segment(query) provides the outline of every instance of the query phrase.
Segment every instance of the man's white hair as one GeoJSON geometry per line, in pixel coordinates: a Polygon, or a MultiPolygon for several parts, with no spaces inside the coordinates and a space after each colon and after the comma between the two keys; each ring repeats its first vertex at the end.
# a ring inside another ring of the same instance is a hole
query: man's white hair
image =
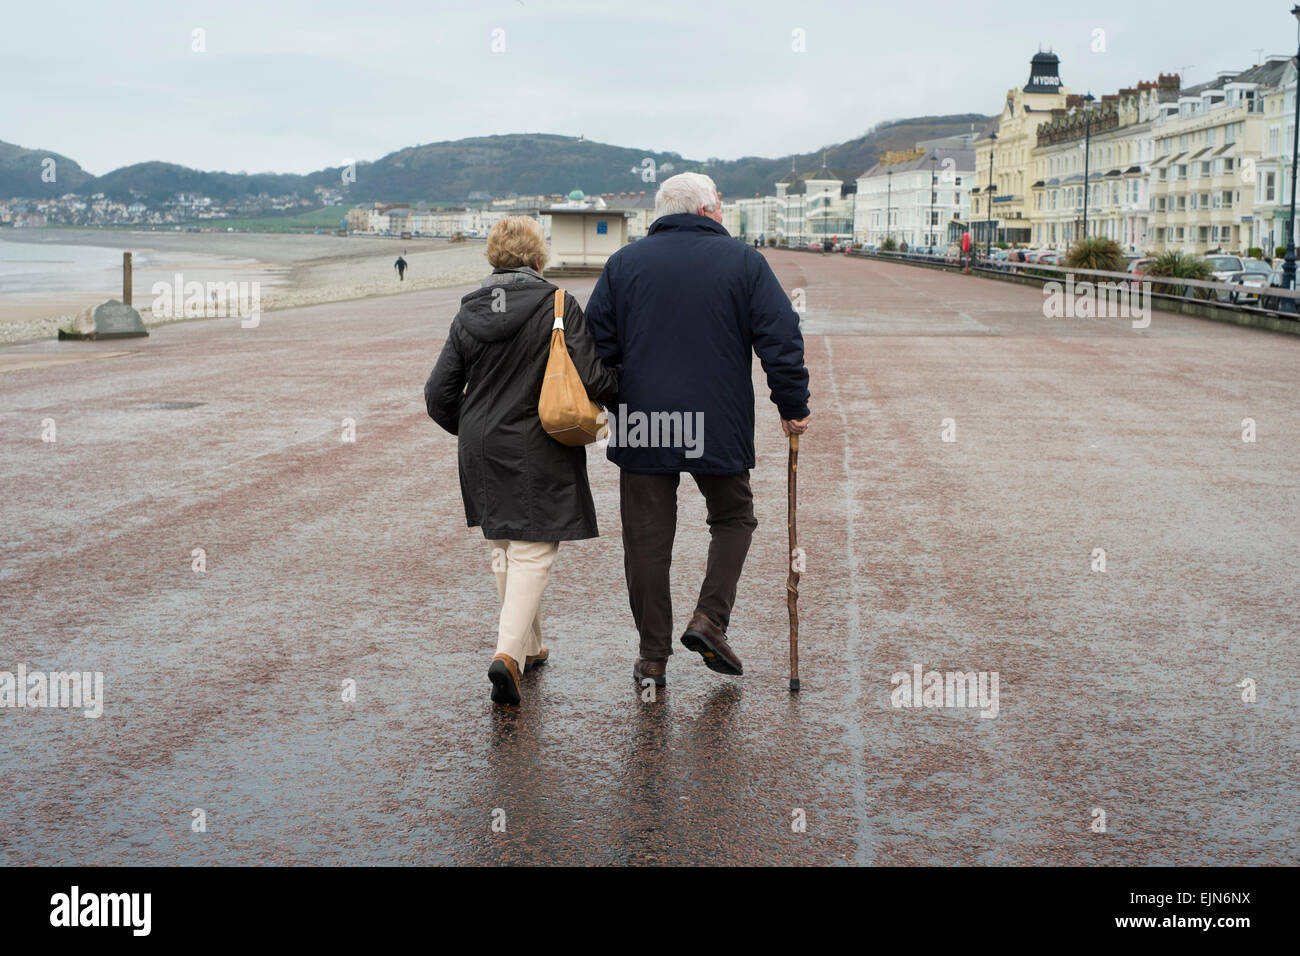
{"type": "Polygon", "coordinates": [[[655,196],[655,219],[668,215],[685,213],[698,214],[701,208],[707,211],[712,211],[718,206],[718,193],[713,180],[707,175],[691,172],[685,172],[671,177],[662,183],[655,196]]]}

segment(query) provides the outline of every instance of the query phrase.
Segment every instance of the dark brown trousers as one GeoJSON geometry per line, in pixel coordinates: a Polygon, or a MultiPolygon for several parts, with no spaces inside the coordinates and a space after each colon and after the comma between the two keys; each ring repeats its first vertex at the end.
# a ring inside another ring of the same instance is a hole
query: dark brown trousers
{"type": "MultiPolygon", "coordinates": [[[[632,612],[640,637],[640,657],[646,660],[665,659],[671,655],[675,629],[671,603],[670,570],[676,527],[679,474],[641,474],[621,471],[620,498],[627,588],[632,612]]],[[[711,537],[706,572],[696,608],[726,631],[747,554],[756,525],[748,470],[735,475],[692,475],[705,500],[711,537]]]]}

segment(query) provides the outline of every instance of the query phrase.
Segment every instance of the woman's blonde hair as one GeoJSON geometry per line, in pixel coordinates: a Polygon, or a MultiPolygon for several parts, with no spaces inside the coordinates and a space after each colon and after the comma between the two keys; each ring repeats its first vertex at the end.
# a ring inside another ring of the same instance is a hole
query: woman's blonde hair
{"type": "Polygon", "coordinates": [[[487,239],[486,257],[493,268],[510,269],[525,267],[541,270],[547,259],[547,249],[542,227],[537,220],[529,216],[511,216],[500,220],[492,226],[487,239]]]}

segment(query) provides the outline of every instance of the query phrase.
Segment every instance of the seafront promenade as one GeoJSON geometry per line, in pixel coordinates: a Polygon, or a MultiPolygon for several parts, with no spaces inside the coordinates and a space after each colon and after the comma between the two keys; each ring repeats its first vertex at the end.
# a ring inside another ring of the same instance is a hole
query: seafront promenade
{"type": "MultiPolygon", "coordinates": [[[[1,863],[265,863],[1294,864],[1300,861],[1296,787],[1300,621],[1294,593],[1300,574],[1300,340],[1158,311],[1144,330],[1124,320],[1044,318],[1040,289],[884,262],[773,250],[767,255],[787,291],[801,290],[814,419],[800,450],[801,694],[787,692],[785,577],[786,446],[755,361],[759,460],[753,475],[759,523],[731,627],[746,676],[719,678],[686,652],[671,658],[668,689],[646,703],[630,677],[636,642],[623,588],[616,470],[593,451],[588,463],[603,537],[562,547],[543,612],[552,663],[525,679],[521,713],[494,714],[484,674],[494,646],[496,595],[483,538],[463,525],[453,440],[426,418],[421,391],[464,287],[268,313],[254,330],[230,318],[162,326],[145,339],[0,347],[1,669],[102,672],[102,716],[64,709],[0,708],[1,863]],[[997,675],[997,711],[899,695],[917,673],[997,675]]],[[[681,497],[673,598],[684,623],[706,552],[703,505],[688,487],[681,497]]],[[[593,279],[564,282],[584,302],[593,279]]]]}

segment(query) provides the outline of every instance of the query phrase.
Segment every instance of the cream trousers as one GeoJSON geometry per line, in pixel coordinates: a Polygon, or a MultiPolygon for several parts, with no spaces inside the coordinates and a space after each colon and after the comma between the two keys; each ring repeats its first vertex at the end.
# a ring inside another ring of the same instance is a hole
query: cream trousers
{"type": "Polygon", "coordinates": [[[497,652],[507,654],[514,658],[522,673],[526,657],[538,654],[541,648],[540,604],[558,548],[558,542],[534,542],[503,540],[489,540],[492,566],[502,607],[499,622],[497,652]]]}

